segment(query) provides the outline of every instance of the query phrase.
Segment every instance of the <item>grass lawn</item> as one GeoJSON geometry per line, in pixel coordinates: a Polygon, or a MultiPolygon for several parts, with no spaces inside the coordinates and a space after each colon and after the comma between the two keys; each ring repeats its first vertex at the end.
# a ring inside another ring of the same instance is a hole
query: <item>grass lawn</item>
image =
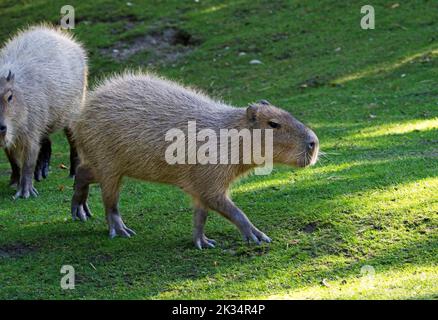
{"type": "MultiPolygon", "coordinates": [[[[432,1],[373,1],[376,14],[376,30],[360,29],[362,1],[254,1],[250,0],[222,1],[117,1],[74,1],[77,23],[74,32],[90,51],[91,88],[96,79],[128,67],[148,69],[201,89],[234,105],[245,107],[249,102],[265,99],[287,110],[315,130],[327,155],[314,167],[302,170],[278,166],[270,176],[250,176],[235,184],[232,190],[233,199],[259,228],[274,240],[271,245],[245,245],[234,226],[212,211],[207,226],[207,235],[218,241],[218,248],[200,251],[191,243],[192,211],[189,198],[175,187],[126,180],[122,191],[121,210],[126,224],[138,232],[134,238],[109,240],[98,185],[91,188],[90,205],[95,217],[86,223],[72,222],[69,212],[72,184],[61,164],[68,164],[68,143],[61,133],[53,136],[54,148],[50,178],[35,185],[41,195],[35,199],[12,201],[14,191],[8,187],[9,166],[2,152],[0,159],[0,299],[219,299],[223,298],[316,299],[438,299],[438,2],[432,1]],[[76,273],[76,289],[60,289],[61,267],[68,264],[74,266],[76,273]],[[262,64],[249,64],[254,58],[262,64]]],[[[44,20],[57,23],[63,1],[28,1],[0,0],[0,42],[4,41],[18,28],[44,20]]]]}

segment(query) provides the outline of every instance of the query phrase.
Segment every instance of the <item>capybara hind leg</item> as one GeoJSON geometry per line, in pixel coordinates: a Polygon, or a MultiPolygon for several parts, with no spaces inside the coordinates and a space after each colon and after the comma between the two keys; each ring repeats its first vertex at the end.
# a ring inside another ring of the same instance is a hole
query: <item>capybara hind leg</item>
{"type": "Polygon", "coordinates": [[[195,246],[199,249],[208,248],[215,248],[216,241],[208,238],[205,236],[204,229],[208,214],[208,210],[206,208],[196,205],[194,212],[194,234],[193,234],[195,246]]]}
{"type": "Polygon", "coordinates": [[[68,142],[70,146],[70,170],[69,177],[73,178],[75,176],[77,168],[79,164],[79,158],[75,144],[72,133],[70,129],[66,128],[64,131],[66,135],[68,142]]]}
{"type": "Polygon", "coordinates": [[[73,220],[78,219],[82,221],[86,221],[91,215],[87,202],[89,191],[89,184],[96,182],[93,172],[85,165],[80,165],[77,169],[77,173],[75,177],[74,188],[74,193],[72,199],[71,208],[71,212],[73,220]]]}
{"type": "Polygon", "coordinates": [[[32,145],[25,147],[23,155],[24,159],[23,162],[23,166],[21,169],[21,173],[20,182],[15,195],[14,199],[22,198],[26,199],[33,195],[35,197],[39,195],[37,191],[33,185],[33,175],[39,151],[39,145],[32,145]]]}
{"type": "Polygon", "coordinates": [[[105,208],[106,216],[108,224],[109,230],[109,235],[111,239],[117,236],[125,237],[129,237],[136,234],[135,232],[127,227],[124,223],[121,217],[118,206],[119,198],[119,191],[121,179],[120,176],[116,178],[105,178],[100,182],[102,191],[102,196],[105,208]]]}
{"type": "Polygon", "coordinates": [[[12,171],[9,184],[12,187],[17,188],[19,184],[20,178],[20,169],[18,161],[14,155],[12,150],[5,149],[5,152],[10,163],[12,171]]]}
{"type": "Polygon", "coordinates": [[[47,137],[48,138],[43,138],[41,142],[41,147],[39,153],[37,162],[34,173],[34,177],[36,181],[40,181],[48,177],[52,150],[51,143],[50,139],[47,137]]]}
{"type": "Polygon", "coordinates": [[[237,226],[244,238],[244,240],[249,242],[252,241],[260,245],[262,241],[267,243],[271,242],[271,239],[253,225],[244,213],[225,195],[222,195],[217,197],[208,199],[206,203],[212,209],[218,212],[237,226]]]}

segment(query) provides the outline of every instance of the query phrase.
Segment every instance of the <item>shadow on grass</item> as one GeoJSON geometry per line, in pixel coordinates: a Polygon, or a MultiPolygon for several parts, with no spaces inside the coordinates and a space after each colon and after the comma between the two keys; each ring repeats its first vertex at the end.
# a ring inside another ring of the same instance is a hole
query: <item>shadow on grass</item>
{"type": "MultiPolygon", "coordinates": [[[[26,227],[25,243],[38,244],[35,250],[13,258],[16,262],[22,259],[32,259],[37,273],[48,267],[55,269],[46,281],[56,284],[59,280],[59,264],[71,264],[77,266],[80,275],[77,290],[73,293],[61,293],[54,284],[48,291],[65,297],[77,297],[83,294],[91,295],[85,288],[97,284],[105,284],[104,288],[98,287],[92,297],[102,297],[113,292],[105,287],[126,286],[133,289],[136,297],[153,298],[167,291],[178,290],[178,284],[190,281],[201,286],[198,290],[207,290],[204,283],[205,279],[219,275],[226,275],[230,270],[249,269],[254,265],[261,269],[261,261],[272,258],[268,247],[245,247],[242,242],[226,241],[224,246],[214,250],[200,252],[194,249],[191,240],[191,215],[177,215],[170,224],[152,212],[153,219],[136,218],[130,213],[125,221],[130,226],[134,227],[147,221],[153,224],[144,226],[141,234],[129,240],[124,239],[108,240],[103,217],[84,223],[54,222],[26,227]],[[146,283],[136,288],[138,283],[146,283]]],[[[302,277],[294,288],[303,287],[302,282],[338,274],[344,277],[355,276],[362,264],[377,265],[381,268],[396,267],[409,262],[410,258],[418,259],[418,252],[430,250],[438,245],[435,238],[401,247],[389,248],[368,259],[357,259],[344,245],[345,239],[354,234],[355,228],[341,230],[348,234],[336,239],[337,226],[328,222],[337,219],[339,213],[333,213],[330,218],[317,215],[319,209],[333,199],[346,195],[356,195],[375,188],[380,189],[438,176],[437,170],[422,155],[397,158],[392,156],[407,148],[405,143],[393,143],[386,150],[387,136],[372,137],[374,149],[383,151],[380,157],[367,155],[363,161],[329,173],[309,173],[305,180],[293,184],[276,183],[276,175],[272,178],[251,178],[243,183],[244,187],[253,183],[256,187],[249,192],[235,190],[235,202],[245,211],[252,211],[251,217],[262,222],[272,234],[280,234],[291,225],[297,232],[311,220],[323,222],[318,226],[321,232],[312,235],[310,243],[303,245],[296,254],[303,254],[298,262],[284,261],[276,264],[277,273],[294,273],[294,269],[315,259],[333,255],[354,259],[345,266],[332,268],[328,271],[316,271],[302,277]],[[271,216],[266,222],[263,211],[281,210],[286,206],[289,212],[305,210],[303,214],[292,215],[288,218],[271,216]],[[266,182],[273,181],[272,188],[256,186],[259,180],[266,182]],[[249,205],[251,201],[259,204],[255,206],[249,205]],[[305,216],[312,211],[311,218],[305,216]]],[[[2,230],[3,243],[0,247],[10,247],[21,240],[22,230],[9,235],[7,230],[2,230]]],[[[212,233],[220,238],[238,238],[237,231],[227,227],[218,232],[212,233]]],[[[10,197],[10,187],[1,187],[0,197],[10,197]]],[[[184,194],[170,191],[170,201],[176,201],[184,194]]],[[[401,135],[418,141],[417,131],[401,135]]],[[[0,259],[0,267],[7,270],[9,258],[0,259]]],[[[264,281],[262,272],[254,276],[260,281],[264,281]]],[[[28,280],[22,280],[29,286],[34,275],[28,280]]],[[[273,245],[274,250],[282,250],[278,245],[273,245]]],[[[306,239],[306,235],[300,234],[301,239],[306,239]]],[[[64,207],[68,213],[68,204],[64,207]]]]}
{"type": "MultiPolygon", "coordinates": [[[[77,297],[84,294],[94,297],[104,297],[112,292],[105,287],[131,287],[136,298],[153,298],[168,291],[178,290],[178,284],[189,282],[198,283],[201,287],[197,290],[207,290],[204,280],[219,275],[225,275],[232,270],[259,268],[262,260],[271,259],[268,247],[247,247],[241,242],[226,242],[225,246],[219,249],[200,252],[194,249],[191,240],[191,215],[179,215],[171,225],[155,216],[155,221],[158,225],[145,226],[141,233],[131,239],[108,240],[104,219],[92,220],[86,223],[53,222],[46,224],[26,227],[26,242],[39,244],[36,251],[14,259],[32,258],[37,273],[46,268],[58,268],[58,264],[71,264],[78,267],[79,280],[77,290],[73,293],[63,293],[55,286],[47,291],[66,297],[77,297]],[[92,295],[84,288],[98,286],[92,295]],[[105,284],[103,289],[97,284],[105,284]],[[216,267],[215,261],[220,261],[216,267]]],[[[330,199],[346,194],[354,194],[376,187],[381,188],[406,182],[410,182],[437,175],[436,171],[414,171],[418,166],[418,158],[393,160],[388,169],[388,163],[365,164],[340,171],[336,174],[352,177],[339,181],[319,180],[285,187],[282,191],[275,190],[271,195],[269,190],[259,196],[268,200],[273,194],[281,200],[279,205],[286,205],[293,211],[300,208],[294,206],[294,202],[289,202],[283,195],[295,196],[299,199],[304,193],[318,196],[311,201],[309,195],[304,200],[309,211],[318,212],[318,208],[324,205],[324,199],[330,199]]],[[[430,250],[438,245],[437,239],[430,239],[400,247],[390,247],[377,253],[375,257],[355,261],[354,254],[345,249],[342,239],[334,240],[336,225],[324,225],[322,230],[331,229],[328,234],[322,232],[312,235],[311,246],[305,245],[299,248],[300,256],[299,262],[285,261],[276,264],[276,273],[294,273],[294,268],[299,268],[301,264],[308,264],[312,260],[334,255],[354,259],[345,266],[332,268],[328,271],[313,271],[302,277],[294,288],[303,287],[303,282],[322,277],[341,275],[345,277],[356,276],[362,264],[377,265],[381,268],[397,267],[404,263],[415,262],[419,252],[430,250]],[[326,237],[330,237],[331,241],[327,244],[326,237]]],[[[284,230],[287,219],[282,218],[282,223],[268,227],[273,234],[284,230]]],[[[228,237],[237,238],[237,231],[227,232],[221,231],[212,233],[221,238],[228,237]]],[[[144,221],[129,214],[125,220],[129,226],[137,225],[144,221]]],[[[306,225],[305,217],[297,215],[293,225],[306,225]]],[[[261,213],[268,202],[264,201],[251,214],[261,213]]],[[[253,275],[259,281],[270,281],[272,274],[264,280],[263,273],[253,275]]],[[[237,195],[236,202],[242,199],[248,200],[251,195],[243,193],[237,195]]],[[[0,262],[0,268],[8,269],[7,258],[0,262]]],[[[59,272],[54,272],[50,279],[57,284],[59,272]]],[[[19,242],[19,237],[16,233],[11,238],[19,242]]],[[[8,239],[7,231],[2,231],[4,239],[8,239]]],[[[225,287],[235,280],[225,280],[225,287]]],[[[326,220],[316,214],[313,219],[326,220]]],[[[7,240],[2,246],[14,245],[7,240]]],[[[273,245],[274,250],[282,250],[278,245],[273,245]]],[[[273,202],[270,210],[277,208],[273,202]]],[[[267,225],[272,222],[266,221],[262,224],[267,225]]],[[[337,219],[335,214],[331,219],[337,219]]],[[[241,281],[247,281],[245,276],[241,281]]],[[[349,232],[354,233],[353,227],[349,232]]]]}
{"type": "MultiPolygon", "coordinates": [[[[88,225],[80,225],[87,230],[61,231],[55,223],[38,231],[39,235],[33,238],[33,242],[39,243],[38,250],[30,254],[22,264],[32,261],[32,271],[28,281],[18,278],[20,282],[32,288],[32,283],[42,271],[46,274],[44,292],[32,292],[32,297],[55,297],[74,298],[80,297],[93,298],[126,297],[123,292],[118,292],[122,286],[131,293],[131,298],[158,298],[163,294],[170,293],[170,298],[176,298],[180,295],[194,295],[200,297],[210,290],[222,290],[231,287],[236,280],[248,288],[270,286],[274,288],[273,294],[282,294],[287,290],[304,288],[308,285],[316,285],[317,279],[341,277],[345,279],[361,277],[360,268],[364,265],[374,266],[378,272],[400,267],[407,263],[412,264],[430,263],[433,258],[432,249],[438,246],[437,239],[426,239],[407,245],[389,246],[371,258],[352,259],[340,266],[332,265],[326,269],[316,270],[311,268],[314,259],[322,259],[328,255],[332,256],[334,252],[322,251],[316,256],[307,253],[296,258],[292,255],[289,259],[275,264],[275,270],[263,271],[264,262],[269,264],[270,255],[266,253],[255,259],[253,255],[237,255],[231,256],[218,249],[200,252],[193,249],[187,249],[187,245],[174,237],[164,238],[159,241],[153,241],[148,235],[140,235],[136,238],[109,240],[104,238],[103,234],[91,232],[88,225]],[[75,290],[66,292],[57,287],[59,280],[59,269],[62,264],[72,264],[77,270],[77,285],[75,290]],[[210,283],[208,279],[217,276],[223,280],[220,284],[210,283]],[[237,276],[242,269],[248,276],[237,276]],[[308,271],[302,270],[301,265],[308,265],[308,271]],[[269,285],[276,278],[280,279],[269,285]],[[180,292],[184,286],[186,291],[180,292]],[[89,288],[95,289],[90,293],[89,288]],[[218,266],[213,263],[219,261],[218,266]]],[[[258,298],[256,294],[251,296],[248,292],[226,292],[224,296],[233,297],[258,298]]],[[[4,289],[10,295],[5,297],[25,291],[25,287],[20,285],[4,289]]],[[[0,259],[0,268],[6,272],[8,259],[0,259]]],[[[14,258],[15,264],[19,263],[21,258],[14,258]]],[[[248,251],[257,252],[253,246],[248,251]]],[[[276,245],[275,250],[281,249],[276,245]]],[[[347,253],[340,253],[341,257],[347,253]]]]}
{"type": "MultiPolygon", "coordinates": [[[[332,199],[335,197],[348,194],[353,195],[359,193],[364,193],[368,190],[374,188],[383,189],[390,186],[394,186],[427,178],[438,176],[438,172],[434,166],[427,167],[428,162],[422,157],[407,157],[396,159],[389,159],[374,161],[366,161],[326,174],[319,174],[311,175],[310,178],[299,183],[279,183],[275,184],[276,178],[271,178],[275,183],[269,184],[270,179],[262,180],[270,186],[264,188],[263,186],[251,188],[252,195],[248,195],[245,191],[234,191],[235,199],[243,197],[265,195],[270,198],[274,192],[277,197],[288,196],[292,197],[297,196],[310,194],[318,199],[332,199]]],[[[310,207],[319,205],[316,203],[308,203],[310,207]]],[[[246,182],[251,186],[251,181],[246,182]]],[[[278,175],[282,177],[282,171],[278,175]]],[[[255,181],[260,181],[260,177],[255,181]]],[[[243,183],[243,190],[245,183],[243,183]]]]}
{"type": "MultiPolygon", "coordinates": [[[[387,271],[395,271],[404,267],[411,266],[430,266],[434,265],[434,258],[437,254],[438,242],[438,238],[434,237],[428,239],[424,238],[409,244],[402,243],[397,245],[389,245],[371,257],[352,260],[339,266],[335,264],[322,271],[315,271],[313,270],[299,274],[295,272],[293,267],[285,265],[283,269],[277,270],[276,274],[279,278],[283,278],[284,274],[289,274],[292,283],[295,282],[294,290],[298,291],[305,288],[320,285],[315,279],[344,280],[348,283],[352,279],[359,279],[367,276],[360,270],[365,266],[371,266],[376,274],[383,273],[387,271]]],[[[283,289],[272,295],[275,296],[282,295],[286,295],[292,291],[283,289]]],[[[309,264],[316,257],[309,257],[300,261],[300,264],[309,264]]],[[[433,294],[423,297],[419,296],[412,296],[411,298],[419,299],[432,298],[433,294]]],[[[324,253],[316,258],[324,258],[324,253]]],[[[375,287],[379,288],[379,283],[374,283],[375,287]]],[[[366,293],[367,288],[360,289],[366,293]]],[[[394,279],[395,286],[398,279],[394,279]]],[[[261,298],[254,296],[249,298],[261,298]]],[[[299,265],[294,268],[299,269],[299,265]]]]}

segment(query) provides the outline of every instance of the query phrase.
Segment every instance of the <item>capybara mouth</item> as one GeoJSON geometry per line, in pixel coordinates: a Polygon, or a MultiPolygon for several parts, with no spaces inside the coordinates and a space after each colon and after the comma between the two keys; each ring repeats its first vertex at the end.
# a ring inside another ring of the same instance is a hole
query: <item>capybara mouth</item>
{"type": "Polygon", "coordinates": [[[316,135],[308,128],[307,136],[303,139],[302,143],[299,148],[294,150],[295,152],[291,159],[292,165],[297,167],[302,168],[314,165],[318,161],[319,153],[319,141],[316,135]]]}
{"type": "Polygon", "coordinates": [[[307,153],[306,153],[300,158],[294,161],[293,165],[300,168],[304,168],[307,167],[312,166],[317,163],[318,157],[318,150],[317,150],[311,154],[307,153]]]}
{"type": "Polygon", "coordinates": [[[310,165],[310,162],[305,158],[303,158],[298,161],[297,162],[297,167],[302,168],[304,168],[310,165]]]}
{"type": "Polygon", "coordinates": [[[309,154],[308,157],[305,162],[306,163],[306,167],[315,165],[318,160],[318,157],[319,153],[317,149],[313,154],[309,154]]]}

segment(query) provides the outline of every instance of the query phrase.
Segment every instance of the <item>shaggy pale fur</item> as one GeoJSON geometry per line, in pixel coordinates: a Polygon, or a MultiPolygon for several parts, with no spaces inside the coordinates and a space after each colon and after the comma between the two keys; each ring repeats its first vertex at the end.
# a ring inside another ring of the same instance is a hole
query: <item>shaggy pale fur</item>
{"type": "Polygon", "coordinates": [[[230,184],[238,177],[255,167],[255,164],[168,164],[165,159],[165,152],[170,143],[165,141],[166,131],[177,127],[186,133],[188,121],[196,121],[198,131],[207,128],[216,132],[219,137],[219,129],[269,129],[271,121],[279,125],[274,131],[273,140],[274,161],[297,166],[304,166],[315,163],[318,151],[318,140],[315,134],[287,112],[277,108],[265,101],[251,105],[247,108],[235,108],[224,103],[213,100],[201,93],[149,74],[133,73],[126,73],[120,76],[115,76],[103,82],[92,92],[88,94],[84,108],[74,128],[74,135],[81,161],[76,178],[76,188],[72,203],[73,218],[86,219],[90,214],[86,201],[88,192],[88,184],[96,181],[101,184],[108,222],[111,236],[119,235],[126,236],[132,235],[133,231],[125,226],[118,213],[118,194],[122,176],[126,176],[138,179],[176,185],[192,196],[195,206],[195,225],[194,240],[198,248],[214,246],[214,242],[206,237],[203,231],[208,209],[217,211],[234,223],[247,240],[270,242],[269,238],[252,225],[244,213],[234,205],[227,194],[230,184]],[[307,147],[313,143],[313,148],[307,147]]]}
{"type": "Polygon", "coordinates": [[[70,129],[72,117],[80,111],[85,95],[87,82],[87,58],[86,53],[82,46],[67,33],[45,25],[40,25],[21,31],[9,40],[0,52],[0,100],[1,106],[0,123],[8,128],[4,139],[0,142],[15,159],[21,168],[21,176],[16,197],[27,197],[37,194],[32,182],[32,175],[37,159],[40,143],[43,138],[60,129],[70,129]]]}

